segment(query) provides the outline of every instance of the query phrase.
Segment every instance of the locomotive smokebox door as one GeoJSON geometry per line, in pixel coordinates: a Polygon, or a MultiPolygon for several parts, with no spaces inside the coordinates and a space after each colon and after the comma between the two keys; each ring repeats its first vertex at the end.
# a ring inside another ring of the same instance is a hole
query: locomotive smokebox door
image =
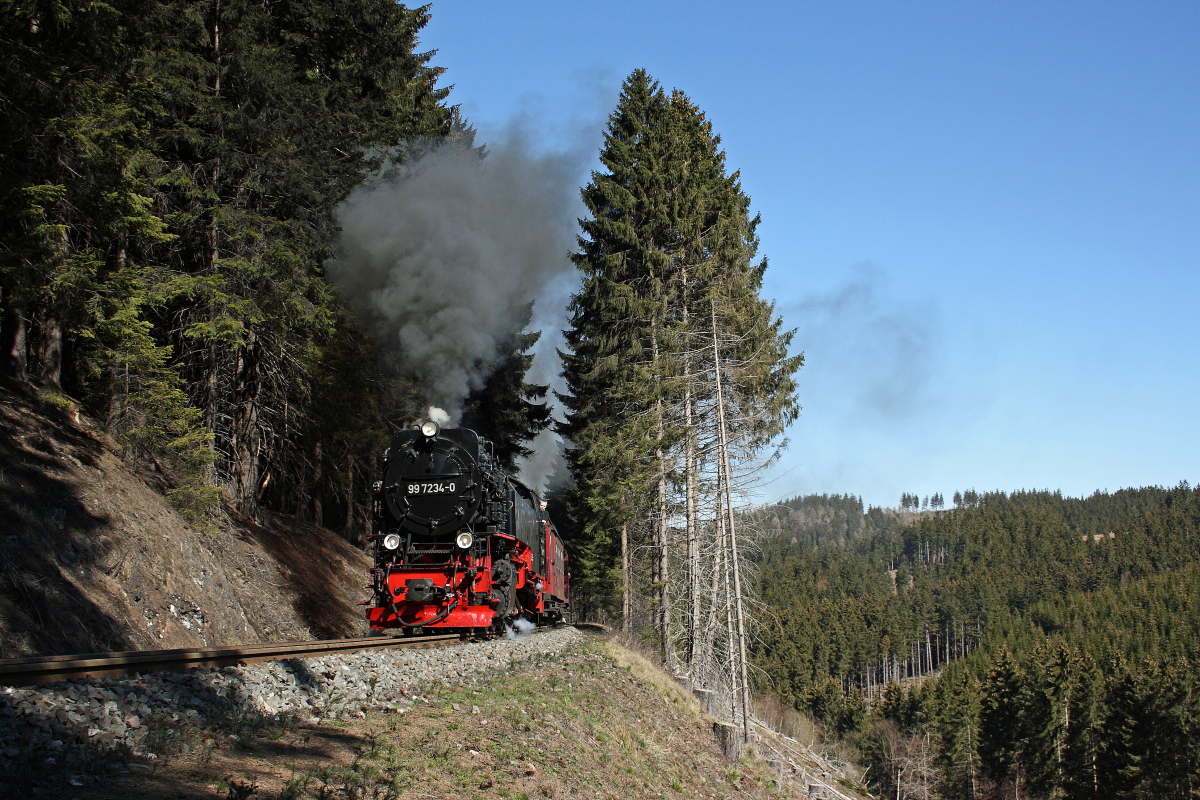
{"type": "Polygon", "coordinates": [[[478,515],[483,498],[482,486],[474,479],[480,454],[479,439],[473,431],[458,429],[444,431],[436,438],[430,439],[413,432],[402,433],[394,440],[383,483],[385,500],[391,516],[400,521],[404,529],[419,536],[442,536],[456,531],[474,522],[478,515]]]}

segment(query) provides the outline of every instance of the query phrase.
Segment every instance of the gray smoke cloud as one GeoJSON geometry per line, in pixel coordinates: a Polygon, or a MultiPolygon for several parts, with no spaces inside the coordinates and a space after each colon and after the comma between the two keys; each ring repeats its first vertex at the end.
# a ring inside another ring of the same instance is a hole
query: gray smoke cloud
{"type": "Polygon", "coordinates": [[[889,291],[885,273],[877,266],[865,264],[854,267],[847,281],[830,292],[808,298],[789,309],[788,317],[799,321],[798,339],[807,354],[801,380],[819,389],[819,394],[859,419],[872,418],[882,422],[893,422],[917,416],[931,404],[930,381],[936,367],[940,341],[936,307],[931,303],[901,301],[889,291]]]}
{"type": "Polygon", "coordinates": [[[565,476],[565,458],[563,440],[550,429],[541,432],[530,444],[531,454],[518,460],[519,479],[529,487],[540,493],[556,488],[554,479],[565,476]]]}
{"type": "Polygon", "coordinates": [[[567,257],[574,244],[578,203],[579,163],[572,153],[533,154],[519,133],[490,148],[483,160],[470,150],[447,144],[355,191],[338,209],[337,219],[341,229],[336,258],[326,267],[329,277],[378,341],[397,350],[423,386],[427,404],[446,409],[455,424],[460,420],[464,401],[471,391],[481,387],[495,365],[498,349],[514,332],[531,302],[575,270],[567,257]]]}
{"type": "MultiPolygon", "coordinates": [[[[402,363],[422,380],[427,404],[447,410],[452,425],[460,422],[464,399],[494,370],[497,347],[513,334],[533,300],[533,315],[527,329],[541,332],[526,381],[563,391],[557,349],[562,347],[568,300],[578,286],[578,274],[569,260],[584,209],[578,192],[596,163],[605,120],[617,100],[620,76],[607,71],[577,72],[568,95],[551,100],[532,93],[523,97],[514,113],[488,135],[488,156],[483,161],[457,147],[444,146],[355,191],[338,210],[341,232],[337,257],[327,265],[327,274],[379,343],[399,354],[402,363]]],[[[553,487],[565,477],[562,440],[551,431],[544,431],[530,445],[534,453],[518,462],[521,480],[538,491],[553,487]]]]}

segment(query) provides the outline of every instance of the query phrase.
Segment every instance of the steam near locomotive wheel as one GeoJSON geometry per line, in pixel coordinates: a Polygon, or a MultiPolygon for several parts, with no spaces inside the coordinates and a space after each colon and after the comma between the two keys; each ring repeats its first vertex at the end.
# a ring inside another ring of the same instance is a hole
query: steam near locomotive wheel
{"type": "Polygon", "coordinates": [[[465,634],[500,633],[519,618],[543,625],[561,621],[569,610],[567,555],[538,495],[498,467],[490,442],[466,428],[442,429],[435,421],[427,421],[394,437],[382,460],[380,479],[374,484],[372,599],[366,616],[373,631],[398,627],[408,634],[424,630],[465,634]]]}

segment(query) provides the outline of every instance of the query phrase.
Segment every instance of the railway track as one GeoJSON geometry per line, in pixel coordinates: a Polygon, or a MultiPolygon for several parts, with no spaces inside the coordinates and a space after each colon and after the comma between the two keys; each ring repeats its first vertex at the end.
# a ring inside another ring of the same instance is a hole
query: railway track
{"type": "Polygon", "coordinates": [[[218,667],[242,665],[299,657],[313,657],[366,650],[406,647],[436,646],[459,641],[461,637],[455,635],[431,635],[407,638],[380,637],[195,649],[137,651],[7,659],[0,659],[0,685],[22,686],[83,677],[104,677],[155,672],[177,672],[196,667],[218,667]]]}

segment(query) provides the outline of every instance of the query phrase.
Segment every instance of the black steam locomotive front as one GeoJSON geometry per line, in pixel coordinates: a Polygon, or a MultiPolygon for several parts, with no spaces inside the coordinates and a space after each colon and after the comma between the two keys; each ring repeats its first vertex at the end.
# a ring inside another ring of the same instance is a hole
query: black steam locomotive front
{"type": "Polygon", "coordinates": [[[375,485],[373,603],[367,614],[372,628],[437,629],[458,631],[503,630],[503,624],[523,615],[535,619],[561,617],[560,606],[565,607],[565,561],[560,565],[562,549],[537,495],[499,467],[488,441],[467,428],[441,429],[435,422],[425,422],[418,428],[397,433],[384,455],[380,479],[375,485]],[[550,584],[561,589],[551,598],[543,590],[550,584]]]}
{"type": "Polygon", "coordinates": [[[431,423],[425,423],[431,436],[421,431],[406,432],[397,437],[389,451],[383,481],[383,494],[389,518],[399,524],[399,531],[420,536],[438,537],[471,525],[478,520],[484,489],[478,466],[482,460],[478,437],[471,431],[460,429],[438,434],[431,423]]]}

